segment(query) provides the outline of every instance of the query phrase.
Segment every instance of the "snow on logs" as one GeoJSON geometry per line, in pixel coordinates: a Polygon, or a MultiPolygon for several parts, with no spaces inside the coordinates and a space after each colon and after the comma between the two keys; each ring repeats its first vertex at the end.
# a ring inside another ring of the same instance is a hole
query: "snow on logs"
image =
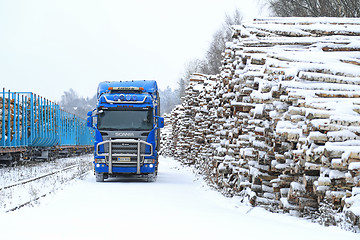
{"type": "Polygon", "coordinates": [[[337,208],[342,209],[351,215],[352,223],[358,226],[360,211],[360,69],[360,20],[341,18],[269,18],[252,20],[234,28],[233,40],[226,45],[221,73],[215,77],[196,74],[191,77],[182,105],[174,109],[171,114],[172,133],[167,142],[169,149],[168,153],[188,164],[193,164],[203,172],[211,183],[229,195],[245,193],[253,205],[263,205],[285,211],[301,213],[306,210],[316,210],[322,202],[330,202],[337,208]]]}

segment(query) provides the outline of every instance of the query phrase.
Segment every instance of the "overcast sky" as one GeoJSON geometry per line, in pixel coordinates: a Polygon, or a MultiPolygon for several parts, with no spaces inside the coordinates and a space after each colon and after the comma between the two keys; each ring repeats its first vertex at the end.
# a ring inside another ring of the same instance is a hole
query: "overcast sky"
{"type": "Polygon", "coordinates": [[[105,80],[125,80],[152,79],[157,80],[160,88],[164,89],[168,86],[174,89],[186,63],[191,59],[203,57],[213,34],[222,24],[226,14],[232,14],[236,8],[240,9],[246,17],[253,17],[266,14],[258,11],[257,0],[182,0],[178,1],[160,0],[51,0],[0,0],[0,86],[12,91],[29,91],[34,92],[52,100],[60,100],[62,93],[72,88],[81,96],[89,97],[95,94],[98,82],[105,80]]]}

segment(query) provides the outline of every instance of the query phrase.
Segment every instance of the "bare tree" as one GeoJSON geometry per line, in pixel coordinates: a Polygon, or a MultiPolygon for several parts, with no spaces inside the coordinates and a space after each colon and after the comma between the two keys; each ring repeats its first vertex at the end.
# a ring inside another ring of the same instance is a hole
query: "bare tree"
{"type": "Polygon", "coordinates": [[[208,73],[207,66],[208,68],[206,61],[204,60],[197,59],[193,59],[186,63],[184,69],[183,76],[179,79],[178,83],[178,87],[179,99],[181,99],[185,94],[185,90],[187,85],[188,85],[190,77],[193,73],[208,73]]]}
{"type": "Polygon", "coordinates": [[[162,90],[160,88],[159,92],[161,101],[161,115],[163,115],[165,113],[169,113],[177,104],[181,103],[179,98],[178,95],[178,90],[173,90],[168,86],[166,89],[162,90]]]}
{"type": "Polygon", "coordinates": [[[181,97],[183,96],[185,88],[188,83],[187,81],[193,73],[201,73],[205,74],[214,75],[220,73],[221,63],[225,49],[226,42],[230,41],[232,37],[232,26],[241,24],[243,18],[241,13],[237,8],[232,15],[225,15],[225,20],[221,28],[214,33],[208,49],[204,58],[205,59],[195,59],[188,62],[185,66],[183,75],[178,83],[180,96],[181,97]]]}
{"type": "Polygon", "coordinates": [[[177,92],[178,90],[178,95],[179,103],[181,103],[181,98],[185,96],[185,91],[187,83],[186,82],[184,79],[185,78],[180,78],[180,80],[178,82],[178,87],[177,92]]]}
{"type": "Polygon", "coordinates": [[[241,24],[243,17],[240,11],[237,8],[232,15],[225,14],[225,20],[221,28],[213,34],[213,38],[211,42],[208,50],[206,54],[205,59],[206,67],[204,67],[202,73],[209,74],[218,74],[220,71],[222,56],[225,50],[225,46],[226,42],[230,41],[232,36],[232,26],[241,24]]]}
{"type": "Polygon", "coordinates": [[[228,41],[230,41],[232,37],[232,31],[233,33],[232,26],[235,25],[240,25],[243,19],[242,13],[238,10],[240,9],[236,9],[232,15],[230,15],[226,14],[225,19],[225,21],[223,25],[223,28],[225,32],[225,39],[228,41]]]}
{"type": "Polygon", "coordinates": [[[222,29],[220,29],[213,34],[213,38],[205,57],[205,62],[202,73],[209,74],[218,74],[221,66],[222,55],[225,49],[225,44],[227,40],[226,37],[227,32],[222,29]]]}
{"type": "Polygon", "coordinates": [[[360,0],[268,0],[270,8],[276,16],[285,17],[292,17],[290,16],[299,17],[360,17],[360,0]]]}
{"type": "Polygon", "coordinates": [[[183,77],[181,78],[185,79],[185,84],[187,85],[188,82],[186,82],[190,77],[193,73],[207,73],[207,63],[205,60],[197,59],[193,59],[186,63],[183,75],[183,77]]]}

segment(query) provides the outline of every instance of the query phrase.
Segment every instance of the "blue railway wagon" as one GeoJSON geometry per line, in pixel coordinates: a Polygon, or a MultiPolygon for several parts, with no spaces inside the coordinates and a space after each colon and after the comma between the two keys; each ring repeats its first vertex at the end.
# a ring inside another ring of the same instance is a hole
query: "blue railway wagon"
{"type": "Polygon", "coordinates": [[[55,103],[45,98],[39,96],[31,92],[11,92],[4,89],[0,94],[0,155],[0,159],[8,157],[10,155],[4,156],[4,153],[31,152],[35,149],[53,147],[62,149],[71,146],[91,146],[93,143],[93,131],[86,127],[86,120],[64,111],[55,103]]]}

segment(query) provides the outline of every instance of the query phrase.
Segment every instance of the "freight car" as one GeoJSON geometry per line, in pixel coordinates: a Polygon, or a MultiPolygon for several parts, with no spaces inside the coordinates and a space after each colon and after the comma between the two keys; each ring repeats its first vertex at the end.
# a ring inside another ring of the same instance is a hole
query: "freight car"
{"type": "Polygon", "coordinates": [[[86,120],[69,113],[63,110],[55,103],[31,92],[6,92],[4,88],[0,95],[0,163],[11,164],[21,160],[26,160],[49,159],[60,156],[65,156],[86,151],[90,151],[93,144],[93,130],[86,127],[86,120]]]}

